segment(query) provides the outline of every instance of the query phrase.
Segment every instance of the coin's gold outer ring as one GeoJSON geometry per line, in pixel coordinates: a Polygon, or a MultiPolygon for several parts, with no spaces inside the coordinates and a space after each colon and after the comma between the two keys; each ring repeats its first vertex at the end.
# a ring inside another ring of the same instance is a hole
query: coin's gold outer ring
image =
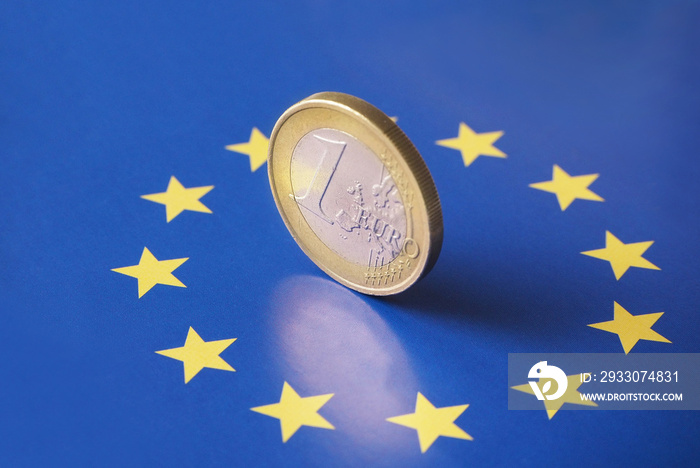
{"type": "Polygon", "coordinates": [[[443,235],[442,213],[436,187],[425,163],[414,146],[397,125],[381,111],[361,99],[343,93],[323,92],[311,96],[290,107],[278,120],[271,134],[268,153],[268,173],[275,203],[285,224],[293,237],[308,257],[330,276],[342,284],[365,294],[378,295],[389,295],[402,292],[428,273],[439,256],[443,235]],[[399,255],[386,265],[374,268],[356,264],[343,258],[321,241],[307,223],[295,199],[291,179],[291,161],[294,149],[301,138],[312,130],[330,128],[350,134],[369,148],[389,170],[404,203],[407,231],[403,249],[399,255]]]}

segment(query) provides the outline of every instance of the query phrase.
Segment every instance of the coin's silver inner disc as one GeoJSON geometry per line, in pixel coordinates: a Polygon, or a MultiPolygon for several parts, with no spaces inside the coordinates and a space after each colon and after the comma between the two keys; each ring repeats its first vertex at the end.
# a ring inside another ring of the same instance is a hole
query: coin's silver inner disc
{"type": "Polygon", "coordinates": [[[316,129],[303,136],[294,149],[291,161],[291,179],[294,197],[307,223],[322,242],[346,260],[363,266],[378,267],[390,262],[401,252],[406,236],[406,215],[403,201],[391,175],[378,156],[353,136],[335,129],[316,129]]]}

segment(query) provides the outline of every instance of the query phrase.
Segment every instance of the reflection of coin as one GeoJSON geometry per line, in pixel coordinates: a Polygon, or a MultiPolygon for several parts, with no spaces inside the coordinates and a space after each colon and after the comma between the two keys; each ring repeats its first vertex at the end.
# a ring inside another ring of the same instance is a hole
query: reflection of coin
{"type": "Polygon", "coordinates": [[[290,107],[278,120],[270,138],[268,168],[273,196],[284,222],[301,248],[316,264],[337,281],[360,292],[377,295],[391,295],[405,290],[429,271],[439,255],[443,232],[441,208],[435,185],[423,160],[410,141],[390,118],[368,103],[350,95],[327,92],[313,95],[290,107]]]}

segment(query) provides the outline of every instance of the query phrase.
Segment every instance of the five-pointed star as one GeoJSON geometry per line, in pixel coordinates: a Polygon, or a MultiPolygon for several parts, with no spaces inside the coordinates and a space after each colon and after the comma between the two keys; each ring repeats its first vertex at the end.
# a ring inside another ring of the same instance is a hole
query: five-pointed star
{"type": "Polygon", "coordinates": [[[507,155],[492,145],[505,133],[502,131],[490,132],[478,134],[464,123],[460,121],[459,132],[457,138],[438,140],[436,144],[442,146],[458,150],[461,152],[463,160],[465,166],[469,166],[480,155],[503,158],[507,155]]]}
{"type": "Polygon", "coordinates": [[[252,130],[249,142],[229,145],[225,147],[228,150],[248,155],[250,159],[251,172],[255,171],[266,162],[268,150],[269,142],[268,138],[255,127],[252,130]]]}
{"type": "Polygon", "coordinates": [[[469,405],[462,405],[437,408],[418,391],[415,409],[415,413],[388,418],[387,421],[400,425],[415,429],[417,431],[421,452],[425,453],[435,441],[440,436],[469,440],[474,440],[471,436],[456,425],[454,421],[466,410],[469,405]]]}
{"type": "Polygon", "coordinates": [[[630,267],[635,267],[649,269],[660,270],[660,268],[643,258],[642,255],[653,243],[653,241],[640,242],[627,244],[623,243],[610,232],[606,230],[606,248],[581,252],[582,254],[610,262],[616,278],[619,280],[630,267]]]}
{"type": "Polygon", "coordinates": [[[663,314],[663,312],[645,314],[634,316],[616,302],[614,302],[614,320],[591,324],[587,326],[617,334],[620,340],[626,355],[634,347],[639,340],[644,340],[671,343],[669,340],[651,329],[654,324],[663,314]]]}
{"type": "Polygon", "coordinates": [[[328,421],[317,413],[323,405],[329,401],[334,394],[328,394],[301,398],[292,387],[285,381],[283,387],[280,402],[273,404],[251,408],[251,410],[280,420],[281,429],[283,442],[288,441],[301,426],[307,426],[330,429],[336,429],[328,421]]]}
{"type": "Polygon", "coordinates": [[[166,205],[166,220],[169,222],[185,210],[207,213],[213,212],[198,200],[214,188],[214,186],[206,186],[186,188],[173,176],[171,176],[166,192],[142,195],[141,198],[158,203],[166,205]]]}
{"type": "MultiPolygon", "coordinates": [[[[578,391],[578,389],[582,383],[580,374],[576,374],[567,376],[567,388],[564,394],[556,400],[549,400],[545,399],[543,402],[549,419],[551,420],[553,417],[565,403],[577,404],[587,406],[598,406],[594,401],[582,400],[581,395],[578,391]]],[[[535,395],[533,390],[529,383],[512,387],[515,390],[530,394],[535,395]]],[[[548,379],[538,379],[538,385],[541,389],[543,383],[548,379]]]]}
{"type": "Polygon", "coordinates": [[[196,332],[191,326],[186,339],[185,345],[181,347],[157,351],[156,353],[184,362],[184,378],[186,384],[205,367],[210,368],[231,371],[236,371],[218,355],[222,352],[236,340],[236,338],[205,342],[196,332]]]}
{"type": "Polygon", "coordinates": [[[112,271],[136,278],[138,279],[138,292],[140,298],[147,292],[157,284],[161,284],[182,287],[187,287],[171,273],[189,259],[183,258],[158,261],[145,246],[138,265],[124,267],[112,269],[112,271]]]}
{"type": "Polygon", "coordinates": [[[598,178],[599,174],[592,174],[576,176],[571,176],[557,165],[553,165],[553,177],[551,181],[542,182],[530,184],[529,186],[536,189],[556,194],[561,210],[564,211],[576,199],[580,199],[596,201],[604,201],[602,198],[587,188],[598,178]]]}

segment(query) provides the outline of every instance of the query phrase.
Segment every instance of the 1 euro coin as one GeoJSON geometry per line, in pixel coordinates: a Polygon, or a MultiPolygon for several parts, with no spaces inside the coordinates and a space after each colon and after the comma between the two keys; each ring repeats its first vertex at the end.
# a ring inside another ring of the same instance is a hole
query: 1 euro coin
{"type": "Polygon", "coordinates": [[[268,171],[273,197],[284,223],[297,243],[310,259],[330,276],[342,284],[362,293],[374,295],[390,295],[404,291],[429,272],[437,259],[441,248],[443,233],[442,213],[436,187],[425,163],[415,147],[392,119],[370,104],[356,97],[337,92],[326,92],[313,95],[291,106],[278,120],[271,134],[268,153],[268,171]]]}

